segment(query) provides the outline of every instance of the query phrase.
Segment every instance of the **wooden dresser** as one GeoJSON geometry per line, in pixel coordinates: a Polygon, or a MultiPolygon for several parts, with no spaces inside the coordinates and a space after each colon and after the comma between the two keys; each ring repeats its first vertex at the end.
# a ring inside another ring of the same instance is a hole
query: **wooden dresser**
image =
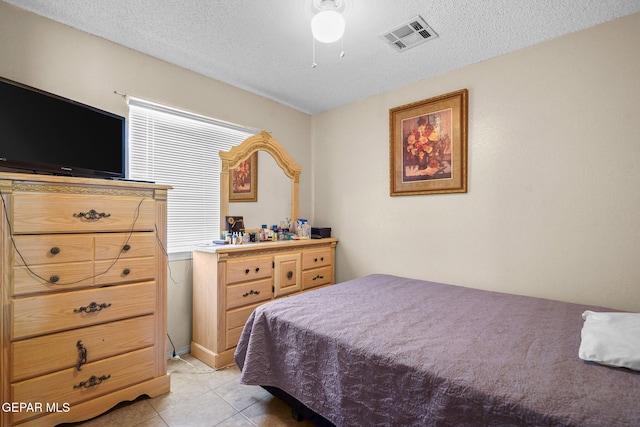
{"type": "Polygon", "coordinates": [[[234,351],[246,320],[256,307],[268,301],[334,283],[335,269],[335,249],[338,239],[326,239],[272,242],[240,245],[206,245],[193,248],[193,340],[191,344],[191,354],[212,367],[219,368],[232,364],[234,351]]]}
{"type": "Polygon", "coordinates": [[[0,239],[2,258],[0,265],[1,293],[0,319],[2,334],[0,361],[2,380],[0,394],[2,427],[17,424],[51,426],[59,423],[81,421],[101,414],[121,401],[134,399],[143,394],[153,397],[168,392],[170,383],[166,368],[166,291],[167,259],[165,254],[167,186],[119,181],[7,173],[0,173],[0,189],[3,201],[0,205],[0,239]]]}

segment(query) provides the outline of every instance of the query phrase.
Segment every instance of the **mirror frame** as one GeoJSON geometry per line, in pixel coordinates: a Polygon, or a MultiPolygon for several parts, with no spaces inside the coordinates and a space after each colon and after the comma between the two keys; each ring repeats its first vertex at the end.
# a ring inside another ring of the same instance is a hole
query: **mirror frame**
{"type": "Polygon", "coordinates": [[[236,167],[255,152],[264,151],[270,154],[283,171],[287,177],[291,178],[291,219],[294,223],[298,218],[298,197],[299,179],[302,168],[294,162],[278,141],[271,137],[269,133],[263,130],[258,134],[248,138],[238,145],[232,148],[227,152],[218,152],[222,162],[220,178],[220,231],[223,232],[226,226],[225,218],[229,213],[229,204],[230,170],[236,167]]]}

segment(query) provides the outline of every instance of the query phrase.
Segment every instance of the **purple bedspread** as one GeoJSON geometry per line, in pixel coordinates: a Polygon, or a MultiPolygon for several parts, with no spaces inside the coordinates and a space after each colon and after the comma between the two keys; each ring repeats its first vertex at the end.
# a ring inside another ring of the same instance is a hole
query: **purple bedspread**
{"type": "Polygon", "coordinates": [[[247,321],[234,357],[242,372],[242,384],[273,386],[281,389],[338,426],[640,426],[640,372],[588,363],[578,359],[583,310],[603,311],[602,308],[492,292],[385,275],[371,275],[314,291],[270,302],[257,308],[247,321]]]}

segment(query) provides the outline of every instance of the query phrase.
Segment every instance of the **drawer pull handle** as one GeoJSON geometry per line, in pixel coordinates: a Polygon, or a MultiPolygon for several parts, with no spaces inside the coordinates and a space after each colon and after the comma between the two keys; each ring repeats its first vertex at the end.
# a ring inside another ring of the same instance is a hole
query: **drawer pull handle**
{"type": "Polygon", "coordinates": [[[131,272],[132,271],[128,268],[125,268],[122,273],[125,275],[129,275],[131,272]]]}
{"type": "Polygon", "coordinates": [[[318,275],[313,278],[312,280],[322,279],[325,277],[323,276],[318,274],[318,275]]]}
{"type": "Polygon", "coordinates": [[[260,293],[260,291],[249,290],[251,291],[248,292],[243,294],[243,297],[246,297],[252,295],[259,295],[260,293]]]}
{"type": "Polygon", "coordinates": [[[256,274],[257,273],[261,270],[260,269],[258,266],[255,270],[256,274]]]}
{"type": "Polygon", "coordinates": [[[49,280],[51,284],[52,283],[55,283],[59,281],[60,279],[61,278],[57,275],[52,275],[49,280]]]}
{"type": "Polygon", "coordinates": [[[245,272],[245,274],[249,274],[250,270],[251,269],[246,269],[245,272]]]}
{"type": "Polygon", "coordinates": [[[123,251],[129,251],[131,248],[132,247],[128,244],[125,244],[123,247],[123,251]]]}
{"type": "Polygon", "coordinates": [[[291,271],[290,270],[287,274],[287,279],[289,279],[290,280],[293,276],[293,272],[291,271]]]}
{"type": "Polygon", "coordinates": [[[73,216],[77,218],[83,218],[87,220],[98,220],[102,218],[107,218],[111,216],[111,214],[105,213],[104,212],[100,213],[93,209],[89,210],[91,211],[85,212],[74,213],[73,216]]]}
{"type": "Polygon", "coordinates": [[[99,377],[98,377],[94,375],[90,377],[87,381],[83,381],[73,386],[75,388],[73,389],[84,388],[90,388],[98,385],[112,376],[110,375],[103,375],[99,377]]]}
{"type": "Polygon", "coordinates": [[[99,304],[95,302],[91,302],[88,306],[81,307],[76,309],[74,309],[74,313],[89,313],[98,312],[102,310],[111,306],[111,303],[105,303],[99,304]]]}
{"type": "Polygon", "coordinates": [[[53,247],[50,249],[50,253],[54,255],[58,254],[59,252],[60,254],[60,248],[58,247],[53,247]]]}
{"type": "Polygon", "coordinates": [[[76,346],[78,350],[78,362],[76,366],[77,370],[81,371],[82,364],[83,365],[87,363],[87,350],[82,343],[81,340],[78,340],[76,346]]]}

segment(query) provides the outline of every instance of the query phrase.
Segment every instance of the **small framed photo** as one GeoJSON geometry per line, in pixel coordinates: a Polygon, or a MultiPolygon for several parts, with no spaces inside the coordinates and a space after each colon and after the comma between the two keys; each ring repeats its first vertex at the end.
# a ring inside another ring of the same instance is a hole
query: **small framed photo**
{"type": "Polygon", "coordinates": [[[458,91],[390,109],[390,196],[453,193],[467,193],[467,159],[468,89],[458,91]]]}
{"type": "Polygon", "coordinates": [[[226,216],[225,218],[226,228],[226,232],[232,233],[239,232],[243,232],[245,229],[243,218],[243,216],[226,216]]]}
{"type": "Polygon", "coordinates": [[[229,195],[229,202],[257,202],[258,188],[257,178],[258,172],[258,153],[256,152],[242,162],[235,168],[231,169],[229,174],[230,178],[229,195]]]}

